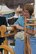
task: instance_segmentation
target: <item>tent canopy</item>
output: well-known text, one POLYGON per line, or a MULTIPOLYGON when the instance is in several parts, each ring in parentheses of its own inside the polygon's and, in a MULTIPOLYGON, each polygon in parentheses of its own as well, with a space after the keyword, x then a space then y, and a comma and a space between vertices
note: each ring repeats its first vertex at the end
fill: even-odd
POLYGON ((5 5, 0 5, 0 14, 6 14, 10 13, 15 12, 14 9, 10 9, 5 5))

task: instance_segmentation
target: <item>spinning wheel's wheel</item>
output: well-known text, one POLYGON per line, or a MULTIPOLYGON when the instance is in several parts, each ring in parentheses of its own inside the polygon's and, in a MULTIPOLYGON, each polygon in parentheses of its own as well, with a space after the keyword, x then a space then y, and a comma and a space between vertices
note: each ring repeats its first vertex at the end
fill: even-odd
MULTIPOLYGON (((15 31, 16 29, 14 28, 13 30, 14 30, 14 33, 8 33, 6 35, 7 27, 5 25, 0 26, 0 40, 1 38, 3 39, 3 38, 6 38, 7 36, 13 35, 15 33, 17 32, 15 31)), ((10 54, 14 54, 14 52, 13 49, 10 48, 10 47, 8 47, 7 43, 5 42, 2 45, 0 45, 0 48, 3 48, 5 51, 4 51, 5 52, 4 54, 8 54, 6 53, 8 51, 10 52, 10 54), (6 52, 5 52, 6 51, 6 52)), ((4 40, 0 41, 2 43, 4 40)), ((10 30, 12 30, 12 26, 10 30)), ((7 40, 5 39, 7 41, 7 40)), ((9 30, 9 29, 8 29, 9 30)))
POLYGON ((9 54, 14 54, 14 53, 13 49, 12 49, 6 45, 0 45, 0 48, 2 48, 7 51, 11 53, 9 54))
POLYGON ((7 27, 5 25, 1 25, 3 26, 0 26, 0 37, 6 37, 12 35, 16 33, 16 29, 13 25, 13 30, 12 30, 12 26, 10 27, 8 27, 8 30, 15 31, 12 33, 12 32, 8 34, 8 32, 6 35, 7 27), (10 28, 11 29, 9 29, 9 28, 10 28))

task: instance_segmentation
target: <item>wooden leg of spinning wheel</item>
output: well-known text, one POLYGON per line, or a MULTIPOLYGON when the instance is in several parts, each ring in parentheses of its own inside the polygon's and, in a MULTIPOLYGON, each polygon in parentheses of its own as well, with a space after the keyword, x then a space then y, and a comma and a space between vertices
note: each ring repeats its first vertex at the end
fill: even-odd
MULTIPOLYGON (((6 38, 5 39, 4 44, 7 45, 8 45, 8 42, 6 38)), ((8 54, 9 53, 5 50, 4 49, 4 54, 8 54)))

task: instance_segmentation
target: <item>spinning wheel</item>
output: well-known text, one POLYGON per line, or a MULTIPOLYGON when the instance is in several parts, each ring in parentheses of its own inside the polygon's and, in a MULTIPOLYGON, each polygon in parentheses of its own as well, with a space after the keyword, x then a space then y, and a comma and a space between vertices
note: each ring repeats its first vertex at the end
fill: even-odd
POLYGON ((11 29, 7 29, 8 28, 4 25, 0 26, 0 40, 2 37, 2 42, 1 40, 0 43, 4 43, 1 45, 0 44, 0 48, 3 48, 5 51, 5 53, 3 54, 8 54, 6 52, 9 51, 11 53, 9 54, 14 54, 13 48, 12 50, 9 46, 8 48, 7 41, 9 41, 5 39, 5 41, 3 38, 7 38, 6 37, 14 34, 15 32, 16 34, 16 30, 14 26, 14 29, 13 27, 14 33, 7 33, 6 35, 6 31, 8 30, 12 30, 12 27, 7 27, 11 29))
MULTIPOLYGON (((31 50, 29 37, 27 36, 26 35, 26 29, 27 31, 26 26, 31 25, 36 26, 36 24, 28 24, 27 25, 26 20, 32 20, 32 19, 26 19, 25 17, 25 28, 24 32, 25 30, 25 35, 24 39, 25 43, 25 53, 23 54, 31 54, 31 50)), ((12 33, 6 34, 5 32, 8 30, 12 30, 12 29, 12 25, 11 27, 1 26, 0 27, 0 37, 6 37, 12 35, 12 33), (11 29, 9 29, 7 28, 11 28, 11 29)), ((11 54, 14 54, 13 50, 7 46, 7 43, 6 46, 4 42, 4 45, 0 45, 0 48, 3 48, 5 50, 10 51, 11 54)), ((15 26, 13 30, 15 30, 14 33, 16 33, 16 29, 15 26)), ((33 31, 36 35, 36 30, 34 31, 33 31)), ((33 19, 33 21, 34 20, 36 19, 33 19)))

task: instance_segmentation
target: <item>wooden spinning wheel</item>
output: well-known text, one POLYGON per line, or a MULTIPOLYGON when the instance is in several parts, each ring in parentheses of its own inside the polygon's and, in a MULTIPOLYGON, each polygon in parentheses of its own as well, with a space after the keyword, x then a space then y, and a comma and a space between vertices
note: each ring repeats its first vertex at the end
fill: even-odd
MULTIPOLYGON (((15 32, 16 34, 16 30, 13 34, 11 33, 7 34, 9 33, 6 34, 5 32, 7 31, 7 27, 5 25, 1 25, 3 26, 0 26, 0 38, 3 38, 4 36, 5 39, 2 45, 0 45, 0 48, 3 48, 4 50, 4 54, 8 54, 5 52, 9 51, 11 53, 9 54, 14 54, 13 48, 12 50, 10 47, 9 48, 7 44, 8 40, 6 40, 6 37, 14 34, 15 32)), ((15 30, 15 26, 14 29, 12 30, 15 30)))

